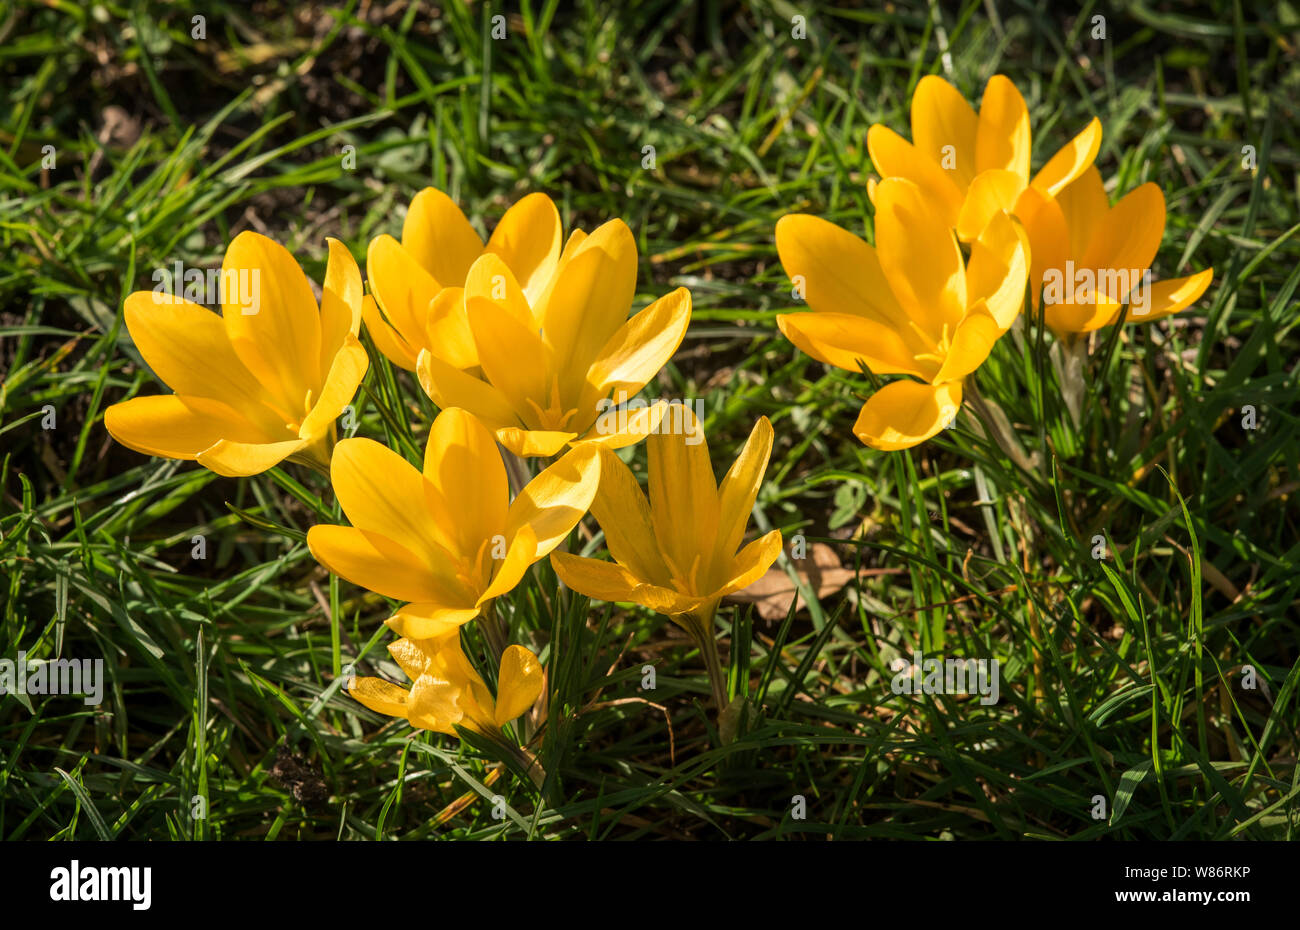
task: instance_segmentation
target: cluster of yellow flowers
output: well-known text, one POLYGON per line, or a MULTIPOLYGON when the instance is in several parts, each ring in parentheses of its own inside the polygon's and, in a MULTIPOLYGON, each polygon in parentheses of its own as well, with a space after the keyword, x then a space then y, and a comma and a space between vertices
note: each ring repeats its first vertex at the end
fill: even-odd
MULTIPOLYGON (((762 417, 720 484, 715 478, 702 424, 684 404, 626 402, 652 380, 680 346, 691 316, 691 294, 681 287, 629 317, 638 269, 632 231, 619 219, 564 237, 559 212, 544 193, 527 196, 506 211, 486 245, 454 202, 439 190, 425 189, 410 204, 399 240, 381 234, 366 251, 367 295, 353 255, 332 239, 320 300, 286 248, 254 232, 241 233, 226 250, 222 276, 252 272, 261 289, 255 313, 228 296, 219 315, 177 297, 137 291, 125 301, 125 322, 142 357, 175 394, 134 398, 107 410, 106 427, 119 442, 142 453, 197 462, 224 476, 253 476, 289 459, 326 472, 350 526, 317 525, 308 534, 309 551, 329 572, 403 604, 386 622, 399 637, 388 650, 413 683, 409 689, 375 678, 354 679, 349 690, 364 705, 417 727, 452 734, 458 725, 503 740, 502 727, 531 708, 544 689, 544 672, 532 651, 503 642, 491 605, 518 585, 530 566, 548 557, 564 584, 595 599, 644 605, 682 625, 700 647, 719 709, 727 698, 712 628, 719 601, 759 579, 782 551, 779 530, 741 545, 774 443, 772 425, 762 417), (412 372, 440 412, 430 426, 422 470, 373 439, 336 439, 336 421, 350 405, 370 365, 358 333, 363 320, 374 346, 395 365, 412 372), (460 627, 477 619, 500 659, 495 697, 461 651, 460 627), (588 510, 601 527, 612 562, 557 550, 588 510), (647 444, 648 496, 614 449, 647 444), (511 457, 553 459, 529 481, 512 480, 501 450, 511 457)), ((775 230, 779 258, 812 312, 778 316, 779 329, 799 348, 830 366, 912 377, 891 382, 865 402, 853 432, 878 450, 906 449, 938 433, 962 406, 963 384, 1018 319, 1028 289, 1061 339, 1117 322, 1131 306, 1151 320, 1185 308, 1205 291, 1213 271, 1145 286, 1111 271, 1147 272, 1164 232, 1164 197, 1148 182, 1111 207, 1095 166, 1102 131, 1096 118, 1031 178, 1029 112, 1014 84, 998 75, 989 81, 978 115, 952 86, 935 76, 921 79, 912 102, 912 144, 879 124, 867 135, 870 155, 883 180, 872 184, 876 245, 812 215, 786 215, 775 230), (1092 273, 1092 288, 1074 288, 1073 267, 1092 273)))

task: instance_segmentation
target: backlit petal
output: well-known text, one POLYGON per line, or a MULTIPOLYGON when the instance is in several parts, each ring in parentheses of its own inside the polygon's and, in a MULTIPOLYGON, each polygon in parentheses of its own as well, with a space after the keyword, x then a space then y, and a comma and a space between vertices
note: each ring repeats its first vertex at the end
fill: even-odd
POLYGON ((422 190, 412 199, 403 224, 401 243, 413 259, 442 287, 463 285, 467 272, 483 247, 482 240, 454 201, 442 191, 430 187, 422 190))
POLYGON ((354 335, 346 333, 345 342, 332 360, 323 389, 312 410, 304 420, 299 431, 300 438, 315 439, 326 435, 331 425, 352 401, 368 369, 369 360, 364 348, 354 335))
POLYGON ((621 391, 630 396, 635 394, 661 370, 680 345, 689 323, 691 311, 691 296, 687 288, 678 288, 669 294, 657 300, 628 320, 602 347, 595 363, 586 375, 586 379, 602 396, 621 391))
POLYGON ((550 198, 542 193, 533 193, 519 200, 505 213, 486 246, 486 251, 500 256, 513 272, 529 301, 534 306, 549 282, 561 253, 562 227, 558 211, 550 198))
MULTIPOLYGON (((1088 269, 1139 272, 1150 267, 1158 250, 1165 229, 1166 211, 1164 196, 1156 183, 1147 182, 1127 194, 1109 210, 1094 232, 1081 264, 1088 269)), ((1111 293, 1107 295, 1122 300, 1126 293, 1111 293)))
POLYGON ((537 558, 546 555, 565 538, 590 507, 598 486, 600 475, 600 450, 588 445, 575 447, 532 479, 519 493, 509 508, 506 534, 509 538, 522 526, 530 526, 537 539, 537 558))
POLYGON ((933 373, 933 364, 916 360, 900 332, 868 318, 845 313, 816 312, 777 315, 779 330, 801 350, 822 362, 856 373, 861 372, 860 361, 875 374, 909 373, 923 378, 933 373))
POLYGON ((507 397, 496 387, 453 366, 425 350, 418 355, 417 372, 421 387, 439 408, 459 407, 469 411, 491 429, 498 429, 519 422, 507 397))
POLYGON ((774 434, 770 421, 765 417, 759 417, 744 446, 719 486, 720 515, 717 550, 723 559, 732 560, 743 537, 772 451, 774 434))
POLYGON ((1079 177, 1092 165, 1098 152, 1102 136, 1102 127, 1099 119, 1094 117, 1086 127, 1068 143, 1054 154, 1033 179, 1031 184, 1050 196, 1054 196, 1079 177))
POLYGON ((959 238, 964 242, 969 242, 979 237, 992 217, 1000 211, 1011 212, 1021 191, 1026 188, 1023 181, 1015 172, 1002 169, 991 169, 982 172, 973 180, 958 218, 956 230, 959 238))
POLYGON ((728 564, 728 578, 723 586, 715 592, 714 596, 721 597, 741 590, 753 584, 766 573, 780 555, 782 547, 782 536, 779 530, 773 530, 745 546, 728 564))
POLYGON ((502 655, 499 668, 495 714, 495 721, 498 727, 503 726, 528 711, 536 702, 542 691, 544 679, 544 671, 536 655, 520 645, 509 645, 502 655))
POLYGON ((911 104, 911 125, 914 144, 919 152, 941 166, 953 179, 959 189, 964 189, 970 182, 976 171, 978 121, 974 110, 958 90, 945 80, 935 75, 927 75, 920 80, 914 92, 911 104))
POLYGON ((1023 97, 1012 81, 1000 74, 990 78, 986 85, 979 112, 976 140, 975 169, 977 173, 993 169, 1009 170, 1018 177, 1022 186, 1029 182, 1031 146, 1029 114, 1023 97))
POLYGON ((1135 302, 1131 303, 1128 315, 1129 321, 1134 322, 1152 321, 1181 311, 1196 301, 1205 293, 1213 278, 1213 268, 1208 268, 1191 276, 1155 282, 1150 289, 1150 297, 1143 308, 1135 302))
POLYGON ((642 581, 618 563, 582 557, 562 552, 554 552, 551 557, 551 563, 561 581, 571 589, 592 599, 610 602, 636 602, 635 591, 642 581))
POLYGON ((440 582, 429 570, 419 555, 383 534, 354 527, 320 524, 310 528, 307 535, 308 546, 314 558, 331 572, 358 586, 396 600, 453 604, 462 593, 440 582))
POLYGON ((260 474, 306 447, 308 442, 302 439, 268 443, 242 443, 223 439, 197 455, 196 460, 205 467, 221 475, 229 477, 240 477, 260 474))
POLYGON ((983 303, 1003 330, 1010 327, 1023 306, 1029 266, 1029 250, 1027 234, 1022 227, 1005 213, 999 211, 990 220, 977 240, 972 243, 966 274, 968 298, 972 306, 983 303))
MULTIPOLYGON (((710 570, 720 518, 718 497, 707 444, 702 435, 696 441, 693 436, 659 433, 647 439, 650 510, 656 537, 666 562, 676 577, 685 581, 690 579, 693 572, 706 573, 710 570)), ((688 422, 695 426, 695 414, 685 407, 688 422)))
MULTIPOLYGON (((879 124, 870 127, 867 137, 868 148, 874 166, 883 179, 898 177, 913 181, 933 200, 937 222, 949 227, 955 226, 964 197, 963 192, 949 172, 942 168, 939 163, 922 153, 891 129, 879 124)), ((874 203, 878 203, 880 185, 876 185, 874 203)))
POLYGON ((271 441, 272 437, 265 435, 237 411, 221 402, 205 398, 183 398, 177 395, 156 395, 136 398, 110 406, 105 413, 105 426, 116 441, 138 452, 173 459, 194 460, 198 454, 222 439, 241 441, 271 441))
POLYGON ((900 380, 888 384, 869 398, 863 407, 853 429, 856 436, 868 446, 885 451, 892 451, 912 447, 934 436, 948 424, 960 409, 962 394, 961 382, 955 381, 935 386, 908 380, 900 380))
POLYGON ((352 680, 348 693, 361 704, 378 713, 390 716, 406 718, 407 713, 408 690, 393 683, 374 677, 357 677, 352 680))
POLYGON ((670 577, 662 557, 654 530, 649 502, 630 469, 613 452, 603 451, 599 489, 591 504, 591 511, 604 532, 606 545, 613 559, 627 569, 635 579, 667 585, 670 577))
POLYGON ((367 277, 373 294, 388 321, 411 346, 425 347, 425 327, 429 304, 443 287, 393 236, 383 234, 370 241, 367 253, 367 277))
POLYGON ((444 529, 455 541, 456 551, 473 554, 482 542, 505 532, 509 495, 507 475, 494 435, 471 414, 457 407, 442 411, 434 420, 426 446, 423 470, 429 489, 438 501, 438 509, 448 513, 451 525, 444 529))
POLYGON ((900 178, 888 178, 878 186, 876 223, 877 253, 893 292, 912 320, 937 341, 945 323, 952 327, 961 319, 966 307, 966 279, 964 265, 957 241, 947 223, 940 219, 915 184, 900 178))
POLYGON ((329 238, 327 263, 320 307, 321 343, 320 372, 329 373, 335 355, 343 345, 347 335, 358 336, 362 315, 363 289, 360 269, 348 248, 337 239, 329 238))

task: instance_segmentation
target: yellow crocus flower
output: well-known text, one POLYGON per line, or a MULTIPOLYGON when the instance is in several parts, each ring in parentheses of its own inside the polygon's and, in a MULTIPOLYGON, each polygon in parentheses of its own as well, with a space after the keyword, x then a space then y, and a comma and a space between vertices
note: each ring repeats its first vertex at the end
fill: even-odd
POLYGON ((424 639, 401 638, 388 646, 390 654, 413 683, 410 689, 376 677, 354 677, 347 688, 355 699, 375 712, 405 719, 414 727, 456 736, 456 725, 499 739, 501 728, 530 709, 542 692, 544 673, 536 655, 520 645, 510 645, 500 659, 496 698, 463 654, 458 627, 450 626, 435 636, 424 639))
POLYGON ((357 338, 361 315, 362 286, 359 268, 345 246, 331 238, 322 298, 318 306, 308 279, 287 249, 265 236, 245 230, 228 246, 222 268, 222 314, 168 294, 140 291, 128 295, 124 308, 126 327, 145 362, 175 394, 139 397, 112 406, 105 412, 105 427, 118 442, 139 452, 172 459, 193 460, 223 476, 256 475, 287 459, 323 469, 329 464, 336 420, 351 401, 368 367, 367 354, 357 338))
MULTIPOLYGON (((963 243, 977 239, 994 214, 1003 209, 1016 215, 1017 200, 1030 189, 1049 198, 1056 195, 1091 165, 1098 152, 1103 129, 1097 117, 1030 178, 1031 133, 1027 106, 1016 85, 1003 75, 994 75, 987 83, 978 115, 957 89, 939 76, 929 75, 919 81, 911 102, 912 144, 880 123, 869 128, 867 140, 869 153, 881 178, 901 177, 914 181, 931 201, 941 221, 956 230, 963 243)), ((869 195, 876 189, 868 185, 869 195)))
POLYGON ((713 620, 721 598, 753 584, 776 561, 781 549, 781 535, 778 529, 740 547, 773 445, 773 430, 767 418, 761 417, 720 485, 716 484, 703 429, 687 406, 673 405, 684 428, 673 432, 659 432, 648 438, 648 500, 628 467, 612 452, 604 448, 600 487, 592 503, 592 512, 604 532, 612 562, 553 552, 552 565, 563 582, 576 591, 602 601, 636 603, 668 616, 691 635, 704 655, 720 710, 725 704, 725 690, 713 635, 713 620))
POLYGON ((464 294, 473 265, 481 256, 492 255, 497 260, 482 269, 508 277, 530 303, 538 299, 552 276, 561 252, 562 230, 559 214, 551 198, 539 192, 526 196, 508 209, 485 245, 455 202, 436 188, 425 188, 412 199, 405 219, 400 243, 387 233, 372 240, 367 253, 367 275, 373 295, 366 297, 363 316, 374 343, 393 363, 413 372, 421 351, 430 351, 458 369, 470 369, 479 365, 465 310, 464 294))
POLYGON ((777 222, 776 245, 784 268, 804 296, 812 312, 780 315, 777 322, 782 332, 804 352, 825 363, 858 373, 863 365, 877 375, 906 374, 918 380, 900 379, 884 386, 866 401, 853 430, 860 440, 874 448, 891 451, 917 445, 942 430, 962 406, 963 379, 977 369, 1019 313, 1023 303, 1029 257, 1025 231, 1002 211, 995 214, 973 244, 966 263, 951 228, 933 209, 929 199, 913 182, 897 177, 883 181, 876 192, 875 247, 833 223, 808 215, 787 215, 777 222))
POLYGON ((1033 250, 1032 282, 1035 304, 1042 298, 1047 325, 1062 338, 1099 329, 1117 322, 1124 304, 1129 304, 1126 322, 1148 322, 1179 312, 1200 298, 1213 280, 1213 267, 1189 276, 1150 283, 1148 273, 1162 240, 1166 222, 1166 206, 1162 191, 1151 181, 1138 187, 1111 206, 1098 169, 1091 167, 1054 198, 1037 197, 1022 212, 1033 250))
POLYGON ((552 456, 569 444, 600 443, 616 448, 635 443, 656 429, 665 405, 660 403, 631 410, 627 416, 609 417, 656 375, 680 345, 690 320, 690 291, 680 287, 628 319, 637 276, 637 250, 630 228, 615 218, 588 234, 574 230, 546 287, 534 301, 497 255, 484 254, 471 266, 462 300, 483 377, 461 369, 438 352, 421 351, 417 366, 420 383, 437 406, 469 409, 493 431, 501 444, 518 456, 552 456))
POLYGON ((317 525, 308 530, 307 543, 314 557, 330 571, 362 587, 407 604, 386 622, 399 635, 421 640, 474 619, 495 598, 515 588, 529 566, 547 555, 566 537, 588 509, 599 480, 600 461, 593 447, 575 449, 535 476, 511 502, 505 467, 491 433, 469 412, 453 408, 442 411, 431 427, 421 472, 383 444, 357 437, 338 442, 331 466, 332 485, 351 526, 317 525))

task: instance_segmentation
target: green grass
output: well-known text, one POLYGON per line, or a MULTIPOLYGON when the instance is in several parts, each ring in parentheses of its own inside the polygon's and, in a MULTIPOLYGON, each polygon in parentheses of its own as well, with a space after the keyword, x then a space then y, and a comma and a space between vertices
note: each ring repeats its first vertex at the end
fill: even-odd
MULTIPOLYGON (((98 708, 71 698, 0 699, 0 838, 296 838, 1292 838, 1300 824, 1300 700, 1297 321, 1300 14, 1285 3, 1258 19, 1253 4, 1087 6, 1074 18, 1045 2, 947 5, 936 20, 925 3, 871 12, 779 2, 583 6, 577 13, 527 2, 495 42, 486 5, 361 18, 357 1, 291 14, 272 4, 121 2, 85 6, 61 1, 0 7, 0 372, 0 655, 104 657, 110 681, 98 708), (117 447, 102 427, 108 404, 161 390, 126 339, 121 302, 175 261, 214 267, 235 232, 254 227, 282 240, 319 281, 329 234, 362 257, 372 235, 397 232, 409 196, 428 183, 447 189, 484 233, 518 195, 540 189, 555 197, 568 229, 621 215, 636 234, 642 257, 636 305, 685 284, 696 306, 685 344, 649 393, 704 400, 715 467, 721 474, 761 413, 771 417, 778 439, 752 524, 833 544, 846 565, 879 570, 771 624, 744 607, 719 614, 734 687, 754 708, 733 743, 719 741, 699 657, 663 619, 562 593, 542 564, 504 605, 515 640, 538 649, 550 672, 547 712, 533 744, 550 778, 543 796, 479 749, 378 717, 340 691, 343 666, 388 672, 384 601, 322 572, 302 542, 308 526, 338 517, 323 479, 293 466, 238 482, 117 447), (878 120, 906 134, 910 90, 924 73, 944 74, 973 100, 993 72, 1010 75, 1031 106, 1037 166, 1095 113, 1105 124, 1099 167, 1118 193, 1155 179, 1170 205, 1156 272, 1167 277, 1214 265, 1207 296, 1170 322, 1103 334, 1086 364, 1081 422, 1070 420, 1044 332, 1031 324, 1003 339, 976 379, 1041 465, 1021 470, 963 414, 956 429, 908 453, 865 449, 849 432, 869 380, 813 362, 777 333, 774 315, 796 308, 772 241, 777 218, 803 210, 869 232, 865 129, 878 120), (918 649, 1001 661, 1000 702, 892 694, 890 660, 918 649), (640 691, 643 665, 656 665, 658 689, 640 691), (202 14, 208 39, 190 40, 191 16, 202 14), (807 39, 790 38, 793 15, 807 16, 807 39), (1106 15, 1107 39, 1089 37, 1096 13, 1106 15), (1091 558, 1096 535, 1108 540, 1108 560, 1091 558), (1258 429, 1242 429, 1243 406, 1256 408, 1258 429), (792 796, 806 798, 807 819, 792 819, 792 796), (1257 169, 1243 169, 1242 146, 1255 146, 1257 169), (191 558, 194 536, 206 537, 207 559, 191 558), (1268 688, 1242 688, 1244 665, 1268 688)), ((414 455, 433 413, 413 380, 372 352, 357 431, 414 455)))

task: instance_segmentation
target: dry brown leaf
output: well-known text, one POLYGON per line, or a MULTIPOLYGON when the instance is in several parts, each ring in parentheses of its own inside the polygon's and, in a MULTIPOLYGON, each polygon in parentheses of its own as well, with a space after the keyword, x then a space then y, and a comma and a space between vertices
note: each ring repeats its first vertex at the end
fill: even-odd
MULTIPOLYGON (((797 588, 784 569, 775 565, 752 585, 727 597, 730 602, 754 603, 759 616, 767 620, 783 619, 789 612, 791 602, 796 598, 797 588)), ((793 560, 799 577, 810 585, 819 599, 839 591, 855 577, 855 570, 844 567, 834 549, 824 543, 812 543, 806 558, 793 560)), ((803 598, 799 595, 796 611, 806 606, 803 598)))

